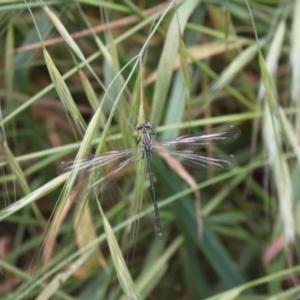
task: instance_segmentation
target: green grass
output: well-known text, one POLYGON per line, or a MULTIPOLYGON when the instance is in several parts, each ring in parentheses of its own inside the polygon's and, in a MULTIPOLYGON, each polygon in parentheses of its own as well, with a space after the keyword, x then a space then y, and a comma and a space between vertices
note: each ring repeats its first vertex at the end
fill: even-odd
MULTIPOLYGON (((299 148, 300 117, 299 29, 300 1, 205 1, 188 0, 175 2, 143 1, 10 1, 1 1, 1 65, 0 98, 1 102, 0 165, 1 198, 0 265, 3 275, 0 282, 0 299, 270 299, 276 296, 280 299, 297 299, 300 292, 297 283, 300 266, 298 262, 300 153, 299 148), (61 175, 57 172, 60 162, 69 159, 80 160, 91 153, 99 154, 110 150, 134 147, 138 138, 135 126, 147 119, 156 125, 154 139, 167 139, 225 124, 238 126, 242 132, 240 139, 213 150, 235 155, 240 166, 225 172, 176 166, 153 154, 153 165, 156 188, 165 240, 158 241, 149 184, 144 160, 140 160, 126 170, 108 190, 99 195, 78 193, 78 169, 61 175), (90 198, 85 201, 70 201, 73 197, 90 198)), ((84 180, 91 180, 99 175, 95 170, 84 180)))

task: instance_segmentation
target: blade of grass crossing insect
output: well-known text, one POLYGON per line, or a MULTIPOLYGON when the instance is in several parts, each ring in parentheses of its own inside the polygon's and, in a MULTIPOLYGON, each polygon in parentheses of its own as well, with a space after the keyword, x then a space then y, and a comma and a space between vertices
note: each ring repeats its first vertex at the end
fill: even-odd
MULTIPOLYGON (((77 165, 77 159, 79 162, 82 158, 87 156, 90 152, 94 136, 97 131, 99 124, 100 121, 103 115, 102 112, 102 102, 100 105, 93 116, 85 132, 85 134, 77 154, 75 163, 73 164, 77 165)), ((100 144, 103 148, 106 138, 104 132, 101 136, 98 146, 98 149, 100 144)), ((75 180, 76 177, 78 173, 78 169, 75 168, 72 173, 72 181, 75 180)), ((106 125, 107 127, 107 122, 106 125)), ((73 184, 72 182, 70 183, 73 184)))
MULTIPOLYGON (((102 105, 100 105, 93 116, 87 128, 84 126, 85 131, 85 135, 84 136, 76 157, 75 164, 75 166, 78 160, 79 162, 82 158, 87 156, 90 152, 91 147, 94 136, 98 128, 99 124, 100 121, 103 116, 102 111, 102 105)), ((75 168, 72 173, 65 190, 62 196, 63 199, 67 199, 71 192, 74 183, 78 173, 78 169, 75 168)), ((76 111, 78 109, 77 108, 73 101, 70 104, 71 106, 73 102, 73 104, 75 108, 76 111)), ((78 114, 81 116, 81 115, 78 110, 78 114)))
MULTIPOLYGON (((85 135, 77 155, 75 163, 76 165, 77 160, 79 161, 88 154, 91 146, 94 135, 99 125, 99 122, 102 115, 102 109, 104 101, 103 100, 94 115, 85 133, 85 135)), ((96 150, 96 154, 100 154, 104 147, 106 140, 106 134, 108 131, 109 126, 113 115, 119 101, 121 97, 122 89, 121 89, 114 103, 100 139, 98 146, 96 150)), ((74 183, 78 173, 78 169, 74 169, 70 178, 66 189, 63 194, 62 199, 65 199, 61 202, 62 212, 65 202, 68 198, 71 192, 74 183)), ((93 170, 90 174, 89 178, 92 180, 97 176, 97 171, 93 170)), ((83 196, 88 196, 89 198, 94 195, 87 195, 84 192, 83 196)), ((104 98, 106 97, 107 91, 105 92, 104 98)))
MULTIPOLYGON (((104 147, 106 140, 106 135, 109 129, 114 113, 121 98, 123 92, 133 74, 134 71, 137 66, 137 62, 135 62, 135 64, 132 70, 121 89, 120 90, 114 102, 105 126, 102 133, 101 137, 96 150, 96 154, 100 154, 104 147)), ((97 171, 96 170, 92 170, 92 171, 89 178, 93 180, 97 175, 97 171)), ((110 87, 113 83, 116 78, 116 76, 113 81, 110 84, 107 90, 109 90, 110 87)), ((102 101, 100 106, 99 108, 103 106, 103 101, 102 101)), ((106 92, 103 97, 105 99, 107 92, 106 92)), ((99 206, 100 208, 100 204, 99 202, 99 206)))
MULTIPOLYGON (((53 247, 47 246, 48 244, 53 245, 52 241, 54 241, 61 225, 67 213, 71 207, 71 199, 74 195, 72 193, 73 187, 79 171, 78 167, 73 170, 66 183, 59 200, 56 205, 54 209, 55 213, 54 218, 60 221, 51 223, 47 231, 45 238, 45 250, 44 257, 48 258, 52 255, 52 251, 53 247)), ((79 162, 90 153, 90 150, 92 143, 94 135, 98 127, 99 119, 102 115, 101 104, 98 108, 89 124, 88 128, 86 129, 84 137, 77 154, 75 161, 75 166, 79 164, 76 163, 79 162)), ((79 196, 87 196, 85 192, 79 196)), ((84 202, 84 198, 80 200, 84 202)))
MULTIPOLYGON (((99 121, 102 115, 102 106, 100 105, 95 113, 92 118, 87 129, 86 129, 84 137, 77 154, 74 164, 78 166, 77 162, 81 162, 82 158, 87 156, 90 152, 94 135, 98 127, 99 121)), ((79 169, 75 167, 70 175, 56 207, 55 208, 55 214, 59 220, 60 219, 67 214, 65 214, 66 209, 70 208, 70 203, 67 203, 67 201, 70 201, 70 197, 72 192, 73 186, 78 175, 79 169)), ((56 238, 53 235, 58 232, 58 222, 53 222, 50 227, 47 234, 46 240, 52 240, 56 238)), ((90 175, 90 179, 96 176, 94 171, 90 175)), ((84 193, 79 196, 87 197, 90 195, 84 193)), ((84 198, 80 200, 84 202, 84 198)), ((85 200, 91 200, 90 198, 85 200)))
POLYGON ((150 121, 154 124, 159 124, 167 98, 167 95, 173 73, 173 68, 175 60, 177 54, 180 41, 180 36, 178 33, 178 23, 180 24, 181 35, 184 30, 188 19, 197 6, 198 6, 199 2, 195 0, 187 0, 177 7, 176 13, 173 17, 171 22, 169 28, 165 42, 163 51, 159 62, 157 78, 155 86, 153 101, 150 118, 150 121))

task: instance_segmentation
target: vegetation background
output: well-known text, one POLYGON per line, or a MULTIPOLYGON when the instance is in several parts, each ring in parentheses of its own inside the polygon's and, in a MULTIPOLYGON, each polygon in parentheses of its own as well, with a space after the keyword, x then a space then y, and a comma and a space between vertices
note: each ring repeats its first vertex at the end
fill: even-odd
POLYGON ((252 0, 162 1, 73 1, 69 0, 21 1, 4 0, 0 3, 1 73, 0 89, 1 105, 1 159, 0 264, 2 273, 0 288, 1 299, 276 299, 299 299, 299 190, 300 158, 299 143, 300 121, 300 1, 252 0), (156 188, 165 238, 162 242, 157 239, 148 176, 143 176, 144 161, 140 160, 135 167, 129 168, 98 201, 71 201, 76 195, 77 171, 66 173, 57 172, 59 162, 109 150, 136 146, 137 137, 135 126, 146 119, 156 125, 156 139, 166 139, 223 125, 236 125, 243 132, 239 139, 214 151, 235 154, 239 167, 224 172, 183 167, 158 156, 153 159, 156 188))

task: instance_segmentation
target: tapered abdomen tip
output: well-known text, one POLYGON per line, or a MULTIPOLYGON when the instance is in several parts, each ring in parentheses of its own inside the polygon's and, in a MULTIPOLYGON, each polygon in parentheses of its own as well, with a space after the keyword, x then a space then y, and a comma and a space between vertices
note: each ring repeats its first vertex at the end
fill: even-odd
POLYGON ((158 235, 158 239, 160 240, 164 240, 164 236, 162 232, 159 232, 158 235))

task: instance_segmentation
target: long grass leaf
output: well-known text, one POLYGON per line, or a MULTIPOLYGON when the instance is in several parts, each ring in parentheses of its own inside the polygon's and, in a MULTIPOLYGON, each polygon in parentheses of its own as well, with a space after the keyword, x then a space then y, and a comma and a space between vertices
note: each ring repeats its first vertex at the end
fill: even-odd
POLYGON ((103 222, 107 240, 116 273, 117 273, 119 282, 125 295, 127 299, 141 299, 137 289, 128 269, 125 261, 114 234, 107 219, 103 215, 103 222))
POLYGON ((44 56, 45 60, 51 79, 58 94, 63 105, 64 105, 65 109, 70 115, 73 120, 78 124, 79 128, 83 129, 87 128, 84 120, 78 109, 70 92, 66 84, 58 70, 55 65, 51 57, 46 49, 44 49, 44 56))
POLYGON ((284 231, 288 241, 294 240, 295 227, 292 204, 291 183, 291 178, 286 161, 283 156, 282 151, 282 141, 280 127, 277 117, 279 111, 278 102, 276 98, 276 92, 274 89, 274 81, 271 77, 262 55, 260 53, 259 60, 262 74, 262 78, 265 91, 265 95, 266 99, 265 106, 264 133, 265 143, 269 159, 275 182, 277 182, 276 186, 276 190, 278 194, 281 219, 284 225, 284 231))
POLYGON ((178 7, 175 15, 174 15, 170 25, 166 39, 164 48, 160 58, 158 69, 158 73, 155 88, 152 108, 150 117, 150 121, 155 124, 158 124, 160 119, 161 119, 162 109, 164 106, 169 88, 173 71, 172 72, 175 59, 177 54, 180 41, 179 29, 178 28, 178 23, 181 25, 180 30, 183 31, 185 27, 187 21, 189 17, 199 2, 192 0, 188 0, 178 7))

